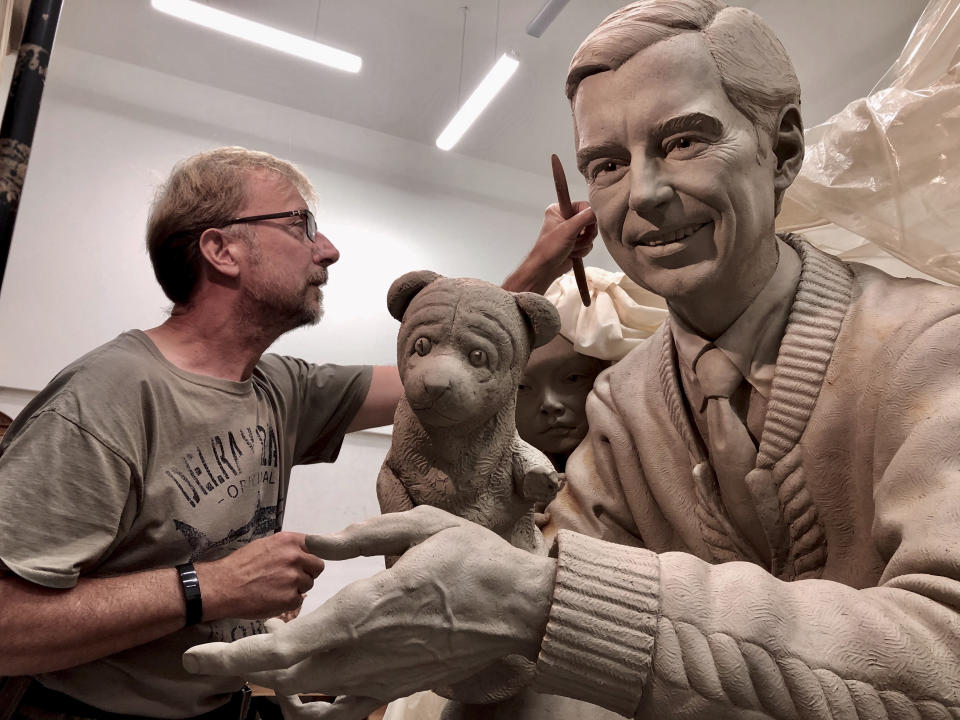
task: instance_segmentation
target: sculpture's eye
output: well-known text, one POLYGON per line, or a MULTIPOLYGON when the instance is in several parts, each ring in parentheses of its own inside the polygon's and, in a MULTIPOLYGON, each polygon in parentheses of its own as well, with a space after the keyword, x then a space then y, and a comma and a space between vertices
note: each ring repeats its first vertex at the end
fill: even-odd
POLYGON ((431 344, 429 340, 425 337, 420 337, 415 341, 414 345, 414 349, 416 353, 420 356, 424 356, 428 354, 431 349, 431 344))
POLYGON ((486 365, 487 361, 487 354, 482 350, 476 349, 470 352, 469 357, 470 364, 475 367, 480 367, 486 365))

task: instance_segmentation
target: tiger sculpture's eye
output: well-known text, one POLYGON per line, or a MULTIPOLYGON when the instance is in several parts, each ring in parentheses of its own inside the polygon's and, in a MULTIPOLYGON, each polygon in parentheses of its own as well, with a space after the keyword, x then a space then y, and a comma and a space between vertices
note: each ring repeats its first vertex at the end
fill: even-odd
POLYGON ((472 366, 479 367, 486 365, 487 359, 487 354, 483 350, 475 349, 469 353, 469 360, 472 366))
POLYGON ((424 337, 420 337, 415 341, 414 345, 414 349, 416 353, 420 356, 425 356, 430 352, 431 348, 431 344, 429 340, 424 337))

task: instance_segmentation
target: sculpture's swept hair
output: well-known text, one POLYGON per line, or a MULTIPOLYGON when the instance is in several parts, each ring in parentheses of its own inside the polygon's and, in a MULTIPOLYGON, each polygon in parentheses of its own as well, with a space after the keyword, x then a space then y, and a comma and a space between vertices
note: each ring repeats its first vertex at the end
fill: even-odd
POLYGON ((314 203, 316 195, 308 179, 292 164, 268 154, 239 147, 223 147, 186 158, 175 166, 166 182, 158 189, 148 217, 146 243, 156 278, 167 297, 176 304, 187 303, 195 288, 202 266, 198 242, 204 229, 221 226, 235 217, 248 200, 248 178, 251 173, 266 171, 275 173, 288 180, 308 203, 314 203))
POLYGON ((716 0, 640 0, 611 13, 582 43, 571 60, 566 82, 566 93, 572 104, 580 82, 589 75, 615 70, 639 52, 656 43, 686 32, 699 32, 717 66, 725 92, 733 105, 751 121, 759 134, 773 135, 778 115, 787 104, 800 104, 800 89, 797 77, 788 55, 771 28, 756 13, 740 7, 728 7, 716 0))

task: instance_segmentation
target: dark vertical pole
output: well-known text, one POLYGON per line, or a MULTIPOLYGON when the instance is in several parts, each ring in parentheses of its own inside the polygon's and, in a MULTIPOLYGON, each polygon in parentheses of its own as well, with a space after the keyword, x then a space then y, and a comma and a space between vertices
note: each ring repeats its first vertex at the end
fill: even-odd
POLYGON ((58 22, 62 0, 31 0, 9 93, 0 129, 0 288, 3 282, 17 211, 19 206, 53 42, 58 22))

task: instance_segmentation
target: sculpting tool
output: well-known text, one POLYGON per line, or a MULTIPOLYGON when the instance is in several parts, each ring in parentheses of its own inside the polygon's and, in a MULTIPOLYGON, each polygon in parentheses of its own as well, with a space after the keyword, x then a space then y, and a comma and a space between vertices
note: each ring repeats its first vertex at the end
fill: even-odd
MULTIPOLYGON (((564 171, 560 160, 556 154, 552 154, 551 159, 553 174, 560 212, 565 220, 573 216, 575 212, 569 197, 569 193, 564 171)), ((581 258, 571 258, 572 266, 577 285, 582 302, 585 307, 589 307, 591 303, 590 294, 586 279, 584 266, 581 258)))

